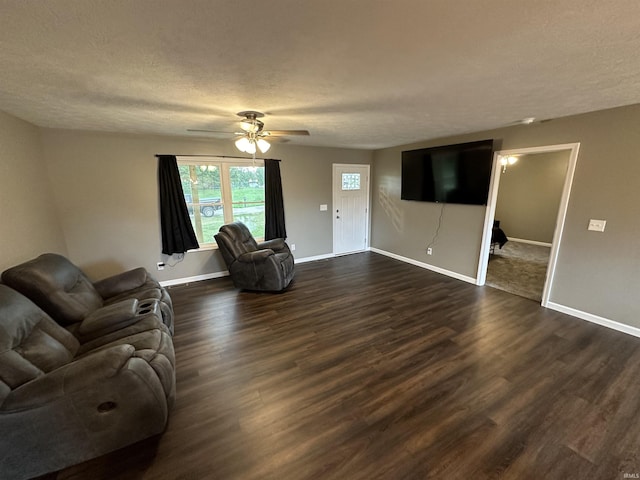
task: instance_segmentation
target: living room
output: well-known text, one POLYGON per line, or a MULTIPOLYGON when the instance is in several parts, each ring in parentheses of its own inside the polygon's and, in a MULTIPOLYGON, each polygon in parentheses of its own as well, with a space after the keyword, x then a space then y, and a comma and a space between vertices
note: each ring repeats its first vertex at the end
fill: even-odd
MULTIPOLYGON (((102 31, 95 2, 79 5, 19 6, 17 1, 3 17, 3 63, 6 80, 0 100, 0 217, 3 223, 1 271, 47 251, 67 255, 94 280, 142 265, 165 285, 222 278, 227 270, 216 248, 186 253, 183 261, 158 272, 157 262, 174 263, 161 254, 156 154, 238 156, 231 139, 186 133, 187 128, 231 128, 236 112, 248 108, 265 108, 265 123, 276 128, 308 128, 311 137, 274 145, 268 156, 281 160, 282 182, 289 244, 296 244, 295 258, 300 265, 333 258, 333 214, 318 207, 332 204, 332 164, 365 164, 371 166, 369 250, 469 280, 477 277, 485 217, 485 207, 448 205, 443 215, 439 204, 400 201, 401 151, 410 149, 494 138, 497 151, 580 143, 550 298, 552 309, 635 336, 640 336, 640 307, 634 297, 640 285, 638 235, 640 115, 637 77, 622 68, 637 72, 637 6, 630 1, 609 12, 583 12, 572 45, 577 57, 593 55, 599 68, 589 73, 581 61, 564 76, 541 75, 520 90, 499 75, 500 61, 477 73, 479 83, 485 75, 500 86, 491 94, 504 97, 504 105, 517 105, 511 110, 495 105, 495 96, 483 101, 483 89, 448 83, 454 94, 444 103, 428 108, 444 90, 441 79, 431 79, 430 89, 404 77, 377 97, 358 94, 359 83, 350 81, 363 62, 349 70, 332 69, 331 57, 340 47, 324 51, 298 29, 287 31, 269 14, 273 23, 249 40, 243 28, 224 30, 229 38, 189 43, 201 56, 232 70, 221 51, 234 41, 265 42, 266 47, 288 53, 290 40, 318 62, 305 64, 309 77, 330 77, 318 88, 324 103, 312 104, 309 90, 302 89, 306 76, 286 62, 287 53, 271 60, 288 66, 271 70, 257 53, 246 76, 239 75, 245 61, 230 75, 237 83, 212 83, 211 92, 203 92, 211 71, 194 88, 180 68, 201 69, 195 62, 175 62, 156 83, 173 85, 173 92, 137 87, 167 52, 156 53, 138 77, 132 62, 120 76, 109 77, 99 63, 118 65, 118 56, 130 46, 114 32, 141 30, 133 38, 145 47, 143 10, 156 8, 141 1, 132 11, 114 9, 111 30, 102 31), (270 84, 281 82, 301 96, 295 100, 268 94, 270 84), (601 50, 596 50, 598 39, 585 48, 586 34, 579 29, 590 21, 599 28, 601 50), (94 55, 95 75, 82 76, 71 64, 94 55), (97 29, 95 35, 71 27, 80 17, 97 29), (588 231, 589 219, 606 219, 605 232, 588 231), (29 95, 17 85, 58 86, 29 95), (459 112, 470 109, 493 113, 470 119, 459 112), (459 114, 441 127, 436 118, 456 110, 459 114), (512 124, 532 114, 541 119, 530 124, 512 124), (334 98, 328 97, 333 83, 346 89, 334 98), (437 233, 438 241, 430 257, 424 250, 437 233), (73 33, 45 35, 54 26, 73 33), (543 82, 556 82, 566 90, 555 90, 543 82), (429 97, 417 107, 410 105, 422 96, 429 97), (381 195, 394 206, 391 216, 381 195), (569 83, 575 87, 573 98, 566 89, 569 83), (62 96, 66 105, 53 101, 55 96, 62 96), (612 31, 602 28, 606 18, 612 31), (19 41, 5 42, 13 34, 19 41)), ((386 69, 412 72, 405 64, 428 58, 410 49, 406 60, 394 59, 392 52, 408 47, 397 35, 407 17, 402 15, 380 35, 381 50, 371 54, 360 42, 344 55, 362 55, 371 66, 384 60, 386 69)), ((558 16, 547 29, 556 32, 570 20, 567 6, 535 15, 523 33, 503 32, 508 37, 487 39, 486 48, 497 48, 498 40, 527 40, 525 33, 543 27, 542 19, 558 16)), ((473 57, 463 55, 456 69, 435 52, 429 59, 455 76, 475 63, 473 57)), ((529 58, 531 71, 538 66, 530 48, 510 51, 502 66, 529 58)), ((389 11, 379 2, 366 17, 372 35, 389 11)), ((343 21, 356 19, 356 7, 332 5, 346 15, 331 26, 341 31, 343 21)), ((220 23, 242 15, 245 5, 224 11, 220 23)), ((321 28, 310 28, 304 7, 294 9, 313 35, 321 28)), ((561 70, 572 49, 550 59, 561 70)), ((437 12, 456 17, 459 8, 438 6, 437 12)), ((370 84, 378 88, 378 68, 369 67, 370 84)), ((175 5, 160 17, 166 21, 183 8, 175 5)), ((197 21, 186 10, 178 16, 187 23, 197 21)), ((162 45, 181 31, 159 36, 162 45)), ((473 23, 471 12, 463 12, 464 25, 473 23)), ((495 31, 504 22, 486 19, 495 31)))
MULTIPOLYGON (((608 320, 612 326, 639 328, 637 309, 632 300, 636 278, 634 245, 636 204, 634 125, 640 115, 640 107, 632 106, 564 118, 537 125, 520 126, 434 140, 373 151, 323 147, 279 146, 289 242, 297 245, 296 259, 319 258, 332 254, 332 219, 328 212, 319 210, 319 205, 331 203, 331 164, 336 163, 372 164, 371 247, 469 277, 476 277, 485 210, 479 207, 450 206, 440 232, 441 241, 432 258, 427 257, 423 249, 434 234, 440 211, 438 205, 407 202, 399 200, 400 160, 402 150, 489 138, 502 139, 502 149, 580 142, 580 151, 551 300, 576 315, 604 322, 608 320), (376 196, 381 188, 395 188, 395 203, 403 218, 404 231, 399 233, 376 196), (610 219, 606 235, 595 236, 586 229, 590 218, 610 219)), ((7 152, 3 182, 3 220, 13 226, 5 235, 3 268, 47 250, 69 255, 96 279, 139 265, 153 272, 160 281, 213 277, 227 270, 214 249, 188 253, 183 262, 159 272, 155 265, 162 260, 159 231, 156 153, 235 155, 232 141, 37 128, 8 114, 2 114, 3 149, 7 152)))

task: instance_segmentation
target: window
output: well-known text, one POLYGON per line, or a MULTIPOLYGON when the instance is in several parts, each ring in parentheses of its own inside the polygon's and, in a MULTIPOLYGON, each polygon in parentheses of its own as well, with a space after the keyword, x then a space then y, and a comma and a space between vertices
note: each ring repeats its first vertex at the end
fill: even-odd
POLYGON ((342 190, 360 190, 360 173, 342 173, 342 190))
POLYGON ((257 240, 264 239, 265 220, 264 165, 262 161, 229 160, 215 157, 178 157, 178 167, 187 206, 194 229, 201 247, 216 246, 214 236, 222 225, 236 220, 244 222, 257 240))

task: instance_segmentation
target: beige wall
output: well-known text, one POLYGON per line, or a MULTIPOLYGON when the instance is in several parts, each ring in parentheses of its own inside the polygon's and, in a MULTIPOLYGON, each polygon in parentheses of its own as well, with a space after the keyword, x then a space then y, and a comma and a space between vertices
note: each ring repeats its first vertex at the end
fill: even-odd
MULTIPOLYGON (((331 204, 331 164, 336 163, 369 163, 373 158, 371 246, 470 277, 476 277, 485 207, 446 205, 434 255, 428 258, 424 250, 433 237, 441 211, 441 205, 399 200, 400 152, 405 149, 491 138, 495 138, 501 150, 580 142, 581 144, 550 301, 557 304, 640 328, 640 304, 634 299, 640 289, 640 158, 640 135, 636 132, 640 121, 640 106, 631 106, 539 123, 422 142, 373 152, 275 145, 270 156, 281 159, 289 242, 296 243, 298 259, 332 253, 331 215, 318 209, 321 203, 331 204), (605 233, 588 232, 586 227, 590 218, 608 220, 605 233)), ((163 281, 224 271, 216 250, 188 253, 184 262, 158 273, 154 267, 160 259, 155 153, 236 155, 231 142, 177 137, 112 134, 39 129, 7 115, 0 114, 0 220, 3 226, 4 267, 46 251, 66 253, 95 279, 141 264, 163 281), (50 185, 44 175, 45 167, 50 172, 50 185)))
POLYGON ((372 223, 371 246, 378 249, 431 265, 468 278, 475 277, 477 264, 480 252, 480 242, 475 232, 482 232, 486 207, 401 200, 401 151, 456 142, 444 140, 395 147, 374 152, 374 160, 372 190, 372 223), (426 248, 431 245, 433 255, 426 255, 426 248))
POLYGON ((434 256, 429 258, 423 250, 436 228, 440 206, 435 204, 400 201, 399 196, 400 174, 400 152, 405 149, 491 138, 496 139, 500 149, 513 149, 580 142, 580 148, 563 236, 561 240, 556 274, 550 297, 550 301, 582 312, 640 328, 640 303, 635 299, 640 288, 640 176, 640 105, 636 105, 538 123, 435 140, 381 150, 374 153, 372 246, 465 275, 476 277, 485 208, 468 206, 446 206, 439 242, 434 249, 434 256), (605 233, 586 231, 590 218, 608 220, 605 233))
POLYGON ((0 224, 2 228, 0 243, 2 254, 0 258, 0 271, 45 252, 67 253, 66 246, 52 197, 52 190, 48 179, 46 165, 42 158, 42 150, 38 128, 9 115, 0 112, 0 224))
MULTIPOLYGON (((60 210, 61 225, 68 241, 68 255, 93 278, 99 278, 137 266, 144 266, 162 281, 214 274, 226 270, 217 249, 186 253, 184 261, 158 272, 155 263, 168 260, 161 253, 157 184, 157 161, 154 154, 195 154, 238 155, 232 141, 161 136, 117 134, 44 129, 42 135, 46 161, 49 166, 56 203, 60 210)), ((332 253, 331 214, 319 210, 320 203, 331 204, 331 163, 371 163, 371 151, 274 145, 268 156, 282 160, 281 166, 287 227, 289 243, 296 243, 295 257, 299 259, 332 253)))
POLYGON ((521 155, 516 164, 507 167, 500 177, 498 196, 496 206, 495 217, 509 238, 521 239, 546 243, 552 243, 560 203, 569 160, 569 151, 521 155))

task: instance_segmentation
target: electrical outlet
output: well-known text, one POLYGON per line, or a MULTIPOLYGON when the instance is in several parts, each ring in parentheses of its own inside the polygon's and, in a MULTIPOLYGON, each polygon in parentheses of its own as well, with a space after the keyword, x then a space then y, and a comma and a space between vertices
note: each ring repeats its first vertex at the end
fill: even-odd
POLYGON ((163 262, 158 262, 157 264, 157 268, 159 271, 164 270, 165 266, 165 263, 163 262))
POLYGON ((293 251, 297 250, 296 249, 296 245, 295 244, 291 244, 290 246, 290 250, 293 251))
POLYGON ((426 251, 427 255, 432 255, 433 252, 431 247, 428 247, 426 251))
POLYGON ((589 222, 588 226, 588 230, 593 231, 604 232, 606 224, 606 220, 601 220, 591 219, 589 222))

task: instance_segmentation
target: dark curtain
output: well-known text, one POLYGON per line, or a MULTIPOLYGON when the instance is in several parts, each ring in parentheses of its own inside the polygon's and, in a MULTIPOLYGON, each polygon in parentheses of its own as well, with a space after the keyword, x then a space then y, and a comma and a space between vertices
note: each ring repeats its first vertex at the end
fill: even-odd
POLYGON ((286 232, 280 168, 280 160, 264 159, 265 173, 265 240, 270 240, 276 238, 281 238, 286 239, 287 235, 286 232))
POLYGON ((190 219, 184 196, 178 169, 176 157, 172 155, 158 155, 158 172, 162 242, 162 253, 168 255, 176 253, 183 253, 191 249, 198 249, 199 245, 190 219))

